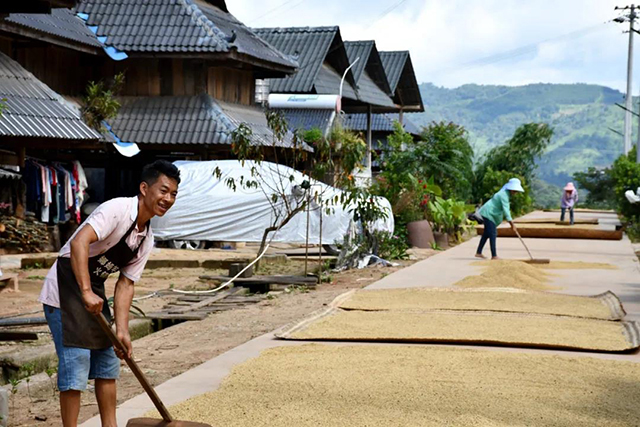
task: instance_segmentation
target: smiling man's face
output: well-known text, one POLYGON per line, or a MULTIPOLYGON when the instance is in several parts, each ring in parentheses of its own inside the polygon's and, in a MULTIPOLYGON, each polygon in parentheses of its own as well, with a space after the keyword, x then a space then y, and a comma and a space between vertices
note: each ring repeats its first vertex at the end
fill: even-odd
POLYGON ((142 181, 140 189, 145 207, 156 216, 162 217, 174 205, 177 195, 178 185, 175 180, 170 178, 165 175, 161 174, 155 182, 151 185, 142 181))

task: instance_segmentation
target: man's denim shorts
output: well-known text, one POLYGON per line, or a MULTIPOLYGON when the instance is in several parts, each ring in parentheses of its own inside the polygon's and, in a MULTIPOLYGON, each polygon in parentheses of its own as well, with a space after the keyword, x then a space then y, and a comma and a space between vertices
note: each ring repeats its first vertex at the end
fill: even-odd
POLYGON ((86 389, 88 379, 119 379, 120 361, 115 354, 113 347, 103 350, 93 350, 63 346, 63 330, 60 309, 44 305, 45 316, 52 334, 58 358, 58 389, 62 392, 72 390, 82 391, 86 389))

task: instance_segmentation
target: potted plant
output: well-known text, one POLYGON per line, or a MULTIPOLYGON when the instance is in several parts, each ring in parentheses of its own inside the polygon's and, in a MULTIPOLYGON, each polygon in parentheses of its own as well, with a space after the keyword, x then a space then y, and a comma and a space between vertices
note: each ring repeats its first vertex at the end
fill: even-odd
POLYGON ((431 224, 428 219, 429 215, 429 203, 432 198, 442 195, 441 188, 434 183, 432 177, 430 180, 418 180, 416 188, 409 192, 410 198, 409 203, 411 208, 407 210, 408 215, 405 215, 409 244, 414 247, 423 248, 431 248, 436 241, 431 224))
POLYGON ((462 232, 467 228, 471 226, 471 224, 467 217, 467 213, 473 211, 474 207, 471 205, 466 205, 464 202, 453 199, 445 199, 436 196, 433 200, 429 201, 429 213, 432 225, 435 231, 434 235, 437 245, 443 248, 449 247, 449 238, 459 241, 462 239, 462 232))

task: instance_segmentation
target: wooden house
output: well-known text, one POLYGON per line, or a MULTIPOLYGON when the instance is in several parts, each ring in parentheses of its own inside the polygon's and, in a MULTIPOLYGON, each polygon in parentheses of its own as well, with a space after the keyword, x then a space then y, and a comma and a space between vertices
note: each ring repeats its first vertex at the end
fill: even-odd
MULTIPOLYGON (((370 127, 372 134, 372 150, 379 159, 387 145, 387 138, 394 130, 393 125, 396 120, 402 125, 405 131, 416 137, 420 136, 421 131, 405 113, 424 112, 424 106, 409 51, 382 51, 378 53, 374 51, 375 47, 371 47, 372 56, 379 59, 382 64, 393 100, 398 109, 398 113, 373 114, 369 128, 366 114, 347 114, 343 119, 343 125, 347 128, 360 132, 366 132, 370 127)), ((345 42, 347 46, 354 43, 352 53, 356 55, 355 46, 365 46, 373 42, 345 42)), ((372 163, 373 174, 378 171, 380 162, 374 159, 372 163)), ((359 54, 363 55, 361 48, 359 54)))
MULTIPOLYGON (((20 65, 54 92, 68 105, 80 106, 89 81, 108 81, 122 71, 126 79, 118 99, 122 105, 116 117, 104 124, 110 132, 89 140, 43 138, 36 134, 15 137, 2 132, 2 123, 8 115, 0 117, 0 149, 17 153, 16 158, 33 156, 46 160, 80 160, 87 170, 95 201, 102 201, 115 196, 135 193, 141 165, 159 158, 171 160, 231 158, 231 134, 241 122, 251 125, 255 144, 271 144, 272 138, 262 111, 254 106, 255 79, 281 78, 294 72, 298 65, 296 61, 269 45, 230 13, 224 0, 193 0, 177 2, 172 0, 84 0, 72 8, 53 9, 50 14, 11 14, 0 21, 0 52, 20 65), (133 146, 141 151, 133 157, 124 157, 119 153, 133 146)), ((281 142, 281 149, 290 148, 291 140, 281 142)))
MULTIPOLYGON (((294 27, 292 28, 259 28, 254 30, 258 35, 281 51, 297 58, 300 67, 296 74, 282 78, 269 80, 269 92, 277 94, 318 94, 341 95, 341 111, 348 114, 364 114, 369 125, 373 123, 373 114, 396 113, 400 111, 400 107, 395 104, 382 62, 373 41, 359 42, 346 42, 342 40, 339 27, 294 27)), ((308 109, 284 108, 283 110, 291 126, 304 128, 317 127, 324 131, 333 126, 335 116, 331 110, 323 109, 308 109)), ((364 130, 369 149, 365 162, 369 170, 371 162, 372 132, 370 126, 364 130)))

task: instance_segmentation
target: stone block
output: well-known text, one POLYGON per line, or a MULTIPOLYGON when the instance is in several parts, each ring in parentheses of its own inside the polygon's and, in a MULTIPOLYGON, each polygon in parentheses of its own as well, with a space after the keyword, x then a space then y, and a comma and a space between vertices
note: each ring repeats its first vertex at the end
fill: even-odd
POLYGON ((9 394, 6 389, 0 388, 0 427, 7 427, 8 423, 9 415, 9 394))
POLYGON ((19 283, 18 276, 13 274, 5 274, 1 276, 0 277, 0 289, 8 289, 12 291, 19 291, 19 283))
MULTIPOLYGON (((234 277, 248 265, 248 263, 232 263, 229 268, 229 277, 234 277)), ((252 277, 253 275, 253 266, 252 266, 245 271, 238 277, 245 278, 252 277)))

